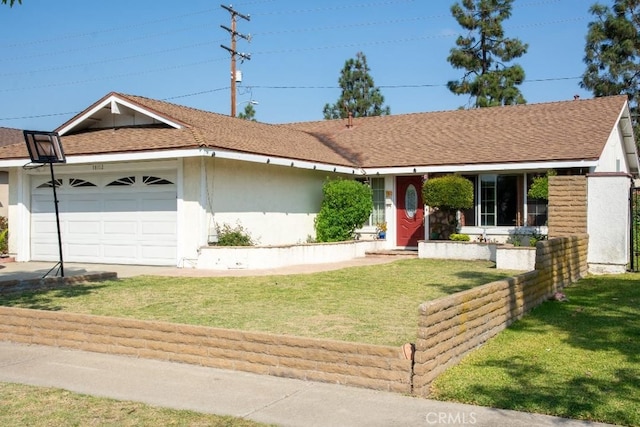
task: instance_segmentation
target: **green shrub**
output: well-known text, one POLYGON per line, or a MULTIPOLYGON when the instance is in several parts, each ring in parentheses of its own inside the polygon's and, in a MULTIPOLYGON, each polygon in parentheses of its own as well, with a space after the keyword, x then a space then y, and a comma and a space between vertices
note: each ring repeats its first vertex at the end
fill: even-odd
POLYGON ((450 235, 450 240, 455 241, 470 241, 470 236, 467 234, 460 234, 454 233, 450 235))
POLYGON ((372 192, 369 186, 353 180, 338 179, 336 180, 327 180, 323 187, 323 201, 319 212, 315 220, 316 238, 318 242, 332 242, 352 240, 356 229, 361 228, 371 214, 373 207, 372 192))
POLYGON ((4 217, 0 217, 0 254, 6 254, 8 251, 8 223, 6 218, 4 217))
POLYGON ((550 169, 545 176, 540 176, 533 178, 532 184, 528 191, 528 197, 533 199, 537 199, 548 200, 548 176, 554 176, 557 174, 555 170, 550 169))
POLYGON ((422 191, 424 203, 431 207, 450 210, 468 209, 473 207, 474 199, 473 183, 467 179, 459 175, 448 175, 429 179, 424 183, 422 191))
POLYGON ((531 247, 535 247, 538 241, 548 240, 547 239, 547 235, 536 232, 532 233, 529 240, 529 244, 531 247))
POLYGON ((252 246, 255 244, 249 233, 239 224, 232 228, 229 224, 224 224, 221 226, 216 223, 216 229, 218 237, 217 246, 252 246))

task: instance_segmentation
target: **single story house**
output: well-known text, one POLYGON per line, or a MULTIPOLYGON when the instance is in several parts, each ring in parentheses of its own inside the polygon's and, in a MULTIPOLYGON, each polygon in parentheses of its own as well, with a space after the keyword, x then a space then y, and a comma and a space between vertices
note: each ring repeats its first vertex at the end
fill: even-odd
MULTIPOLYGON (((532 179, 554 168, 559 174, 621 173, 638 178, 639 168, 627 97, 619 96, 538 104, 273 125, 248 121, 153 99, 111 92, 58 128, 67 162, 55 166, 65 261, 193 266, 220 224, 241 225, 259 245, 286 245, 306 242, 314 238, 314 220, 322 200, 322 186, 326 179, 341 177, 366 181, 373 188, 374 212, 359 234, 362 239, 374 238, 377 223, 386 222, 388 229, 383 248, 416 248, 420 240, 429 239, 429 211, 421 201, 421 187, 425 179, 438 174, 458 173, 472 180, 475 190, 475 207, 463 213, 462 233, 504 240, 517 227, 533 227, 545 233, 546 203, 526 198, 532 179)), ((9 175, 9 197, 10 251, 18 261, 59 259, 50 168, 30 168, 26 146, 23 142, 0 147, 0 169, 9 175)))

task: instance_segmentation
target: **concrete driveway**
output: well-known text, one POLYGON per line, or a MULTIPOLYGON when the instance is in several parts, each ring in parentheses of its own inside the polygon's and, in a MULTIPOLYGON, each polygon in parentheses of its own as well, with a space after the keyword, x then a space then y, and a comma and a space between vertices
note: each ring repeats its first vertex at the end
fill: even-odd
MULTIPOLYGON (((298 265, 272 269, 250 270, 237 269, 233 270, 214 270, 160 266, 152 266, 112 264, 64 263, 64 272, 66 277, 106 272, 115 272, 119 278, 147 275, 179 277, 211 277, 303 274, 340 269, 349 267, 371 265, 387 263, 406 257, 415 257, 414 254, 404 255, 390 254, 392 255, 377 254, 342 262, 332 263, 298 265)), ((0 281, 37 279, 41 278, 56 266, 57 262, 10 262, 0 264, 0 281)), ((46 277, 55 277, 56 269, 55 269, 46 277)))

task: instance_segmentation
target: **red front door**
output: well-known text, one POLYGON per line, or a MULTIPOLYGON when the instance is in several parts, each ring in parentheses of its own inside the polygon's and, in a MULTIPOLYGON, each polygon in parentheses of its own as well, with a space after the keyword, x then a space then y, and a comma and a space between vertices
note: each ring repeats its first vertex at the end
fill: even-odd
POLYGON ((397 193, 397 246, 408 247, 418 247, 418 240, 424 240, 425 231, 424 226, 424 213, 422 197, 422 176, 407 176, 396 178, 397 193))

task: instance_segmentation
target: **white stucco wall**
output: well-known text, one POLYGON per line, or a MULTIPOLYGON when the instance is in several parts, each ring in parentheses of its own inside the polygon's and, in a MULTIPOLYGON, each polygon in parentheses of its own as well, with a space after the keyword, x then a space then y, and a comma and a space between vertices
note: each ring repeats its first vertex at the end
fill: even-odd
POLYGON ((178 169, 180 187, 178 191, 178 267, 185 267, 191 266, 197 263, 199 248, 206 244, 207 235, 206 226, 206 206, 203 202, 203 191, 204 185, 202 185, 204 174, 205 158, 183 158, 178 169))
POLYGON ((613 175, 602 175, 594 174, 588 176, 588 209, 587 228, 589 236, 588 263, 590 273, 619 273, 624 272, 629 261, 630 232, 629 193, 631 182, 629 176, 621 174, 613 175))
POLYGON ((29 214, 30 204, 30 189, 31 183, 30 176, 21 169, 14 168, 9 171, 9 205, 8 209, 9 233, 9 253, 15 256, 17 261, 30 261, 30 248, 29 244, 30 230, 30 218, 29 214))
POLYGON ((218 159, 214 158, 205 158, 204 201, 208 215, 205 228, 201 233, 208 233, 208 229, 220 225, 227 224, 233 227, 239 224, 246 230, 259 245, 275 245, 303 243, 310 237, 315 237, 314 220, 322 201, 322 185, 327 178, 337 176, 330 173, 289 167, 218 159))
POLYGON ((630 168, 625 155, 625 151, 621 131, 619 127, 616 127, 611 133, 601 155, 597 165, 594 170, 595 173, 614 172, 629 173, 630 168))
POLYGON ((7 217, 8 213, 8 172, 4 171, 0 171, 0 216, 7 217))

